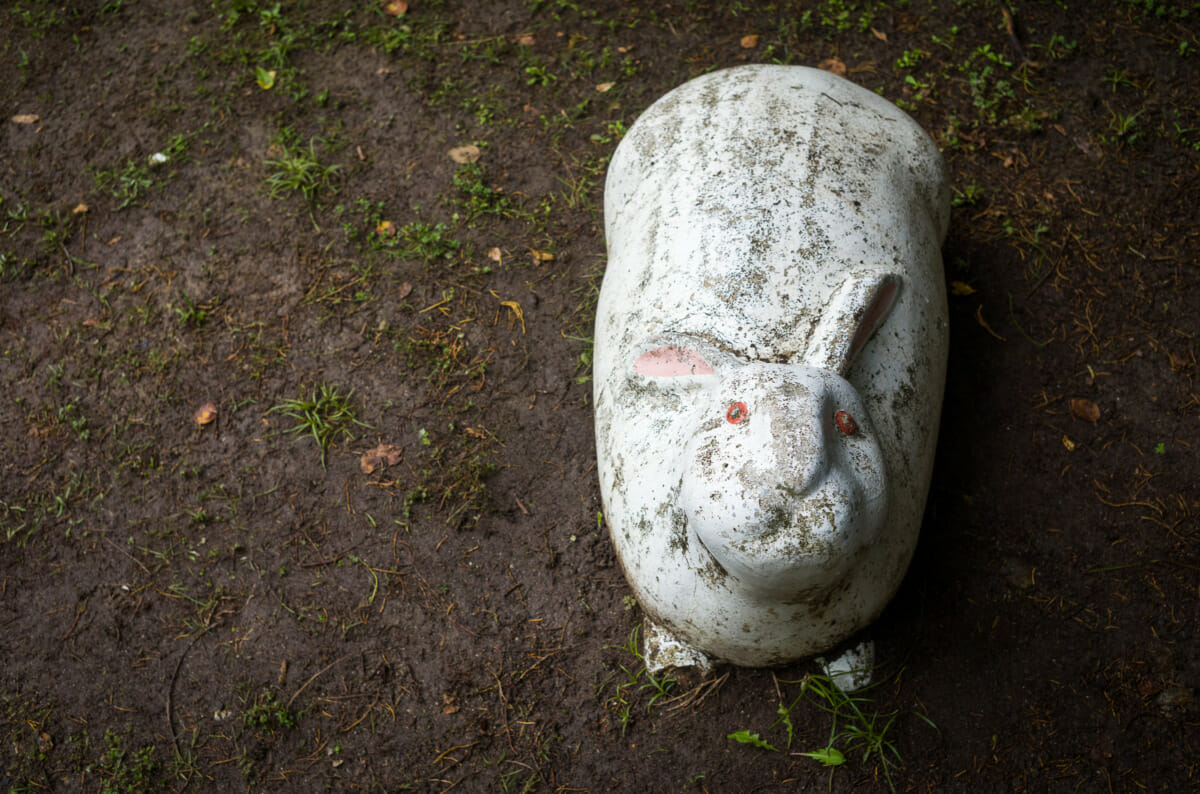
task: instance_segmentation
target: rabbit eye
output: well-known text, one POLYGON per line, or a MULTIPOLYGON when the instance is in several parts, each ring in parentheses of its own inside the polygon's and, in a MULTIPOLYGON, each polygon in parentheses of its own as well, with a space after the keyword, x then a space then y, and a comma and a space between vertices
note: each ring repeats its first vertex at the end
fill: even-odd
POLYGON ((835 415, 834 419, 839 431, 846 436, 850 436, 857 433, 858 427, 855 421, 851 415, 845 411, 838 411, 835 415))
POLYGON ((746 404, 739 401, 731 404, 727 411, 726 418, 729 423, 736 425, 741 423, 748 418, 748 410, 746 404))

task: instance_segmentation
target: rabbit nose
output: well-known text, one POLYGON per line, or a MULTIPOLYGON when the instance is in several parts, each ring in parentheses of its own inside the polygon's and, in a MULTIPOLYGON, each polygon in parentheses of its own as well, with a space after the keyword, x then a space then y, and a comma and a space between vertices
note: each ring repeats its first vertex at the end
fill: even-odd
POLYGON ((771 503, 785 504, 802 498, 818 487, 824 479, 830 467, 827 446, 826 429, 820 421, 798 421, 793 417, 781 417, 772 423, 771 441, 774 454, 767 457, 776 461, 777 466, 768 476, 775 481, 771 503))

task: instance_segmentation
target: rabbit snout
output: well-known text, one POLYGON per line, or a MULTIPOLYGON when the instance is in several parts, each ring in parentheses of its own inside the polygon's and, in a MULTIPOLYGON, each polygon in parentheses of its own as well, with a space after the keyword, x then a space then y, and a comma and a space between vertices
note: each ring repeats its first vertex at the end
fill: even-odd
POLYGON ((688 447, 688 459, 680 493, 691 529, 706 549, 738 584, 759 595, 788 600, 836 587, 854 565, 871 536, 878 532, 887 511, 883 457, 863 403, 852 386, 834 373, 801 365, 751 364, 721 384, 718 399, 688 447))

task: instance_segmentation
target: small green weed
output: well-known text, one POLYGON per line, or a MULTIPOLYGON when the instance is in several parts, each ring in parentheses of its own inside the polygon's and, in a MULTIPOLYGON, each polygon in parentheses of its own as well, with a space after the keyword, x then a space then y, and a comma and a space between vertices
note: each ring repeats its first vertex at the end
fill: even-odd
POLYGON ((979 203, 986 195, 986 190, 975 180, 973 179, 960 189, 956 187, 953 190, 953 195, 951 201, 952 206, 956 207, 973 206, 979 203))
MULTIPOLYGON (((892 765, 903 764, 902 758, 887 734, 897 716, 897 711, 881 713, 872 708, 873 701, 861 692, 849 693, 843 691, 828 675, 809 675, 800 681, 800 693, 787 705, 781 702, 777 710, 778 717, 770 727, 784 726, 787 738, 786 748, 790 749, 794 738, 793 712, 803 701, 831 715, 830 737, 824 747, 796 754, 811 758, 832 768, 843 765, 849 756, 861 751, 864 765, 874 758, 880 766, 890 789, 895 790, 891 775, 892 765)), ((727 735, 730 739, 762 749, 778 752, 777 748, 755 733, 743 730, 727 735)), ((918 713, 919 717, 933 725, 927 718, 918 713)))
POLYGON ((1060 60, 1066 58, 1077 49, 1078 42, 1074 40, 1068 41, 1065 37, 1059 34, 1053 34, 1043 49, 1049 57, 1053 59, 1060 60))
POLYGON ((153 185, 148 166, 130 160, 121 168, 94 172, 93 177, 97 189, 108 193, 119 201, 117 209, 124 209, 131 206, 145 195, 153 185))
POLYGON ((439 262, 447 262, 453 260, 462 247, 460 242, 451 236, 450 230, 444 223, 430 224, 419 222, 413 222, 403 226, 398 235, 402 244, 399 250, 402 256, 418 259, 429 265, 439 262))
MULTIPOLYGON (((621 646, 605 646, 605 648, 623 651, 634 657, 636 664, 628 667, 618 663, 618 668, 624 676, 624 680, 614 684, 614 691, 605 701, 605 707, 617 717, 622 736, 634 720, 638 697, 647 692, 651 694, 644 707, 647 714, 657 702, 667 697, 676 686, 676 681, 668 676, 654 677, 645 666, 645 658, 640 649, 639 637, 641 625, 633 629, 625 645, 621 646)), ((600 685, 601 692, 605 685, 600 685)))
POLYGON ((266 688, 257 695, 244 714, 244 723, 248 728, 265 733, 272 733, 278 730, 294 728, 297 722, 297 715, 286 705, 280 702, 274 690, 266 688))
POLYGON ((350 431, 351 425, 370 427, 357 419, 355 410, 349 403, 353 390, 344 395, 336 388, 323 384, 306 398, 302 397, 284 402, 271 408, 268 413, 278 412, 297 421, 296 425, 284 432, 310 434, 319 447, 322 468, 326 468, 326 453, 339 435, 351 441, 355 437, 350 431))
POLYGON ((101 794, 129 794, 151 790, 161 783, 158 776, 161 767, 156 758, 156 749, 151 745, 145 746, 135 752, 131 753, 126 749, 123 737, 109 728, 105 733, 104 738, 106 749, 97 763, 86 768, 85 775, 95 771, 103 780, 99 790, 101 794))
POLYGON ((512 201, 499 190, 484 183, 484 170, 478 163, 466 163, 459 168, 454 177, 454 185, 459 191, 462 197, 453 201, 465 214, 468 222, 481 215, 505 215, 513 213, 512 201))
POLYGON ((727 738, 732 739, 740 743, 749 745, 774 752, 778 752, 778 748, 761 739, 758 733, 750 733, 747 729, 729 734, 727 738))
POLYGON ((1119 145, 1135 143, 1141 136, 1141 132, 1138 128, 1138 119, 1143 111, 1139 111, 1132 113, 1113 112, 1108 128, 1112 136, 1106 139, 1119 145))
POLYGON ((333 179, 341 169, 339 165, 324 165, 320 163, 315 152, 315 139, 311 139, 307 149, 285 145, 283 153, 276 159, 268 160, 264 163, 271 171, 265 182, 269 194, 272 198, 281 199, 292 193, 299 193, 309 202, 314 201, 318 193, 329 188, 333 179))
POLYGON ((201 306, 197 306, 185 292, 182 296, 183 306, 174 309, 183 324, 197 326, 203 325, 208 316, 207 310, 201 306))

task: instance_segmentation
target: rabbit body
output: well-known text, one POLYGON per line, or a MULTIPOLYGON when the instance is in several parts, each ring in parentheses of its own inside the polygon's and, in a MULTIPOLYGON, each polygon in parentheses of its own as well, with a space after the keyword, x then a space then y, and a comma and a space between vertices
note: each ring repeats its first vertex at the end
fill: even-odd
POLYGON ((777 664, 828 650, 876 618, 897 589, 914 551, 929 482, 945 375, 947 314, 940 250, 949 219, 949 193, 944 166, 934 143, 909 117, 875 94, 831 74, 803 67, 747 66, 708 74, 675 89, 646 110, 628 132, 612 158, 606 183, 605 214, 609 259, 597 309, 594 367, 598 468, 606 517, 616 551, 640 605, 658 626, 716 659, 753 666, 777 664))

